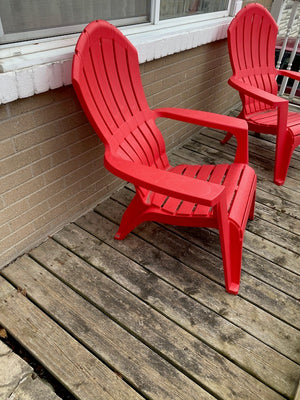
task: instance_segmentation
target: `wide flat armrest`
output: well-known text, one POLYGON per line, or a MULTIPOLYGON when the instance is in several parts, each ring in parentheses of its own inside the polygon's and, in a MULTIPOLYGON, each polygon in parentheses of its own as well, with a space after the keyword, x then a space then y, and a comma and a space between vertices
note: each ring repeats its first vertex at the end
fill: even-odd
POLYGON ((287 70, 278 70, 278 75, 281 75, 286 76, 292 79, 294 79, 300 81, 300 72, 293 71, 287 70))
POLYGON ((244 120, 224 115, 196 110, 177 108, 162 108, 153 110, 156 118, 160 117, 173 119, 185 122, 203 126, 210 128, 217 129, 232 133, 237 138, 237 148, 235 158, 235 162, 242 163, 248 163, 248 123, 244 120))
POLYGON ((233 77, 231 77, 228 82, 230 85, 245 95, 247 95, 263 102, 269 105, 274 106, 280 106, 281 104, 288 103, 288 100, 284 99, 280 97, 255 87, 245 83, 240 80, 233 77))
POLYGON ((159 117, 174 119, 211 128, 223 130, 230 132, 234 134, 240 134, 241 130, 247 131, 248 127, 247 123, 243 120, 228 116, 214 113, 197 110, 186 109, 180 108, 162 108, 153 110, 158 118, 159 117))
POLYGON ((157 169, 158 168, 142 165, 138 165, 132 162, 120 159, 114 156, 106 150, 104 158, 104 165, 109 171, 123 179, 136 185, 165 195, 183 200, 208 206, 213 206, 226 197, 223 194, 225 187, 220 185, 204 181, 194 179, 190 177, 180 175, 169 171, 157 169))

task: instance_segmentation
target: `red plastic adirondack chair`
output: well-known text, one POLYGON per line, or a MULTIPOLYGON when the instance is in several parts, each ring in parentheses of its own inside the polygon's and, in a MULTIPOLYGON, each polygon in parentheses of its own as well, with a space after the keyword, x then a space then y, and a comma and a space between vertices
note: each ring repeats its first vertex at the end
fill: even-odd
POLYGON ((223 260, 226 290, 237 295, 240 281, 243 235, 248 218, 253 219, 256 184, 256 175, 248 165, 247 130, 246 122, 238 119, 205 112, 173 108, 167 108, 152 110, 148 106, 141 82, 137 52, 135 48, 119 30, 105 21, 94 21, 87 26, 78 41, 73 61, 72 77, 75 90, 83 108, 94 129, 105 145, 104 164, 110 172, 134 184, 136 189, 135 196, 125 212, 115 239, 122 239, 142 222, 150 220, 177 225, 218 228, 220 233, 221 248, 223 260), (155 122, 158 116, 229 131, 236 136, 238 144, 235 161, 232 165, 182 165, 171 167, 167 157, 163 137, 155 122))
MULTIPOLYGON (((233 74, 228 83, 239 91, 243 106, 242 110, 239 116, 247 121, 250 130, 261 133, 277 135, 276 144, 274 182, 278 185, 284 184, 293 151, 300 143, 300 113, 288 111, 288 101, 277 96, 278 90, 276 75, 284 75, 300 81, 300 73, 286 70, 276 70, 275 65, 275 49, 278 27, 268 10, 258 3, 251 3, 242 9, 232 21, 228 29, 228 39, 229 53, 233 74)), ((232 136, 229 132, 221 143, 226 143, 232 136)))

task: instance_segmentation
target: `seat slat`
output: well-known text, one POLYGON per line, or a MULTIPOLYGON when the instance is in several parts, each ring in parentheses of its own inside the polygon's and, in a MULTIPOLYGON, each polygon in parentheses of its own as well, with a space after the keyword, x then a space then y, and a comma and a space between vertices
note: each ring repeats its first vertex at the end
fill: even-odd
MULTIPOLYGON (((177 210, 177 214, 180 215, 191 215, 193 211, 196 206, 195 204, 190 202, 185 201, 179 206, 181 207, 177 210)), ((197 165, 189 165, 184 174, 186 176, 192 177, 193 178, 198 179, 198 175, 201 169, 201 166, 197 165)))
POLYGON ((227 206, 229 213, 231 209, 231 208, 236 192, 239 188, 241 177, 243 173, 244 167, 244 165, 236 164, 232 164, 229 169, 224 181, 224 186, 226 186, 226 194, 227 206))
MULTIPOLYGON (((258 124, 272 126, 276 127, 277 125, 277 111, 275 110, 271 110, 271 111, 254 114, 249 117, 249 121, 253 123, 258 124)), ((290 112, 288 115, 287 127, 292 131, 294 135, 298 135, 300 132, 300 114, 298 113, 290 112)))
MULTIPOLYGON (((213 166, 213 167, 210 171, 208 170, 210 172, 209 176, 205 179, 212 183, 218 184, 222 184, 225 174, 227 170, 228 166, 227 164, 219 164, 221 165, 213 166)), ((199 216, 200 215, 208 215, 210 211, 210 207, 205 206, 198 204, 196 208, 195 209, 194 214, 199 216)))
MULTIPOLYGON (((163 211, 173 214, 175 212, 181 201, 180 199, 170 198, 167 196, 157 193, 156 192, 151 200, 152 204, 160 208, 162 207, 163 211)), ((176 173, 182 175, 185 170, 187 166, 184 164, 175 167, 170 170, 174 173, 176 173)))
MULTIPOLYGON (((167 207, 168 211, 173 209, 176 214, 179 215, 191 215, 192 211, 195 206, 195 204, 190 202, 184 201, 183 202, 173 198, 169 198, 164 209, 167 207)), ((199 172, 200 166, 196 165, 186 165, 184 170, 182 172, 183 175, 188 177, 195 178, 198 172, 199 172)))

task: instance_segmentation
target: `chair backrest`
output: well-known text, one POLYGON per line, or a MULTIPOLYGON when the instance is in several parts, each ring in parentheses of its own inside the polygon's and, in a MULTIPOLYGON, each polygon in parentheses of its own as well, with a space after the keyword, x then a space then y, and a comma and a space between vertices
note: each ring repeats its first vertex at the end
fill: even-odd
POLYGON ((153 165, 165 169, 168 165, 163 137, 153 120, 153 113, 148 106, 141 81, 137 52, 135 48, 119 30, 106 21, 98 20, 90 23, 83 31, 77 43, 73 60, 72 73, 72 80, 75 91, 88 118, 94 129, 105 145, 105 149, 124 159, 147 165, 153 165))
MULTIPOLYGON (((274 94, 278 93, 278 86, 276 82, 275 55, 275 48, 278 29, 277 24, 267 9, 258 3, 250 3, 241 10, 232 21, 228 29, 228 45, 231 64, 234 76, 246 83, 274 94)), ((241 96, 244 107, 243 111, 248 114, 270 108, 263 103, 246 96, 241 96)))

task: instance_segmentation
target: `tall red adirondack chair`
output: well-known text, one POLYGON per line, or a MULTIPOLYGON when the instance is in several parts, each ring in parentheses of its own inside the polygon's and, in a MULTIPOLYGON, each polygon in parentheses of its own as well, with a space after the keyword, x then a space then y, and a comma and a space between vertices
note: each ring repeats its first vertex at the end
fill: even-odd
POLYGON ((248 218, 253 219, 256 184, 256 175, 248 165, 247 130, 247 122, 234 118, 205 112, 173 108, 167 108, 152 110, 148 106, 141 82, 137 51, 125 36, 116 28, 104 21, 94 21, 87 26, 78 40, 73 61, 72 77, 75 90, 83 108, 94 129, 104 143, 105 149, 104 164, 110 172, 134 184, 136 189, 135 196, 125 212, 115 239, 122 239, 142 222, 149 220, 178 225, 219 228, 226 288, 229 293, 238 294, 241 266, 243 235, 248 218), (238 144, 235 160, 232 165, 182 165, 171 167, 167 157, 163 137, 154 120, 159 117, 168 118, 228 131, 236 136, 238 144))
MULTIPOLYGON (((286 70, 276 70, 275 65, 275 48, 278 29, 277 24, 267 9, 256 3, 251 3, 243 8, 232 21, 228 29, 228 46, 233 75, 228 81, 231 86, 238 90, 243 104, 243 108, 239 116, 247 121, 250 130, 261 133, 276 135, 276 143, 274 181, 278 186, 284 184, 293 151, 300 143, 300 113, 288 111, 288 100, 278 97, 278 86, 276 80, 276 75, 284 75, 300 81, 300 73, 286 70)), ((226 143, 232 136, 229 132, 221 143, 226 143)))

